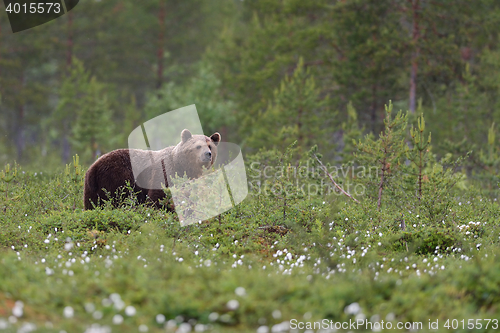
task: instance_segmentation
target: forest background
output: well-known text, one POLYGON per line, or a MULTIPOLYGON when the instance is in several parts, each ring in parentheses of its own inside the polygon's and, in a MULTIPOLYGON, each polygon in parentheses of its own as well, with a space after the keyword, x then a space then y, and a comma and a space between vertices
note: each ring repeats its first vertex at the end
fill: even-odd
POLYGON ((264 147, 283 149, 297 139, 299 149, 308 149, 316 143, 328 159, 344 162, 350 159, 351 141, 369 133, 377 135, 383 129, 384 107, 391 99, 396 110, 409 110, 411 119, 423 112, 433 139, 433 152, 439 155, 472 153, 467 162, 469 175, 478 170, 494 174, 498 164, 498 140, 488 143, 488 135, 500 121, 500 55, 499 40, 500 2, 493 0, 468 1, 428 0, 345 1, 340 0, 284 1, 267 0, 249 1, 230 0, 206 1, 151 0, 146 3, 126 0, 82 0, 76 8, 59 19, 20 33, 12 34, 6 15, 0 15, 0 164, 16 161, 28 168, 55 168, 69 162, 72 155, 79 154, 83 163, 89 165, 97 156, 113 149, 127 147, 127 136, 133 128, 153 117, 185 105, 196 104, 204 130, 208 133, 219 131, 225 140, 239 143, 248 154, 264 147))
MULTIPOLYGON (((0 328, 13 331, 68 332, 161 332, 170 331, 265 332, 289 331, 292 318, 315 321, 327 318, 339 323, 362 318, 373 322, 440 322, 439 333, 466 326, 481 332, 497 331, 499 314, 500 294, 499 124, 500 118, 500 6, 499 0, 145 0, 82 0, 67 15, 32 29, 12 34, 3 6, 0 17, 0 167, 0 328), (98 209, 83 211, 83 176, 96 157, 114 149, 126 147, 130 131, 157 115, 195 103, 206 135, 218 131, 223 139, 243 147, 250 194, 238 206, 207 221, 180 228, 176 215, 141 204, 128 195, 116 210, 111 201, 98 209), (352 195, 334 191, 330 180, 336 181, 352 195), (330 177, 320 167, 341 171, 330 177), (293 170, 305 170, 306 176, 293 175, 293 170), (365 167, 377 173, 357 173, 365 167)), ((218 198, 205 196, 207 203, 218 198)))

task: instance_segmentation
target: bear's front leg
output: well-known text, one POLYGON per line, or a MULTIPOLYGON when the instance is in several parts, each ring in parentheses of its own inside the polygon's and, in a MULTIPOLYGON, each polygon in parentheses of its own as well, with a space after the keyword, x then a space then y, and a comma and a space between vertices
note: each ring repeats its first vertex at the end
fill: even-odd
POLYGON ((150 189, 148 192, 149 202, 157 208, 160 208, 165 207, 168 211, 173 212, 175 211, 175 206, 174 208, 173 200, 170 194, 170 191, 167 190, 169 194, 168 197, 163 189, 150 189))

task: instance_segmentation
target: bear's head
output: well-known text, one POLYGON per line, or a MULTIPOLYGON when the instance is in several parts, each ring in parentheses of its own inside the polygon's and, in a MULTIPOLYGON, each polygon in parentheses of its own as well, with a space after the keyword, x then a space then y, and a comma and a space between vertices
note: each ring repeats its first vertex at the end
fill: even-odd
POLYGON ((173 156, 177 169, 181 169, 186 172, 187 176, 191 178, 197 178, 201 176, 203 169, 203 167, 207 169, 213 165, 217 156, 217 147, 221 139, 221 135, 217 132, 208 137, 204 135, 192 135, 188 129, 184 129, 181 134, 181 142, 175 147, 173 156))

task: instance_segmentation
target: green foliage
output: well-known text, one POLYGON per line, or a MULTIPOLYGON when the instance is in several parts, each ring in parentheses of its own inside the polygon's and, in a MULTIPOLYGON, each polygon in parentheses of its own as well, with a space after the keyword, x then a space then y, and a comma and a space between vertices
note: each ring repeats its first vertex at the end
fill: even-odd
POLYGON ((331 147, 326 136, 326 129, 332 126, 334 114, 328 111, 328 97, 323 97, 313 75, 309 69, 304 68, 304 60, 300 58, 292 76, 287 76, 281 81, 280 88, 274 91, 274 95, 267 107, 256 119, 249 115, 245 121, 252 131, 245 143, 254 148, 265 146, 271 148, 283 150, 296 140, 299 151, 303 152, 305 148, 312 146, 314 142, 320 141, 322 146, 331 147), (278 133, 278 135, 271 134, 278 133))
POLYGON ((465 175, 457 171, 464 162, 464 157, 453 161, 451 153, 438 161, 435 155, 431 153, 431 136, 425 134, 426 124, 422 114, 417 119, 417 126, 410 129, 410 149, 405 142, 408 117, 403 117, 401 111, 393 121, 390 116, 391 104, 388 108, 384 131, 377 141, 369 137, 356 145, 362 154, 356 154, 360 166, 379 165, 381 173, 376 187, 373 177, 358 180, 366 186, 368 192, 365 200, 374 201, 374 195, 370 191, 378 191, 377 208, 380 212, 375 215, 369 203, 363 206, 363 213, 347 210, 343 213, 346 220, 343 227, 346 231, 353 232, 368 228, 374 224, 370 221, 378 221, 380 227, 394 234, 386 244, 395 250, 410 251, 420 254, 432 253, 436 248, 447 251, 453 248, 460 248, 464 246, 458 229, 459 218, 454 211, 460 191, 466 190, 465 175), (384 205, 380 205, 384 194, 384 205), (371 216, 369 222, 365 216, 371 216))
POLYGON ((435 155, 431 153, 431 133, 426 139, 424 134, 425 126, 423 115, 417 117, 418 127, 410 131, 412 148, 407 150, 407 157, 411 164, 402 166, 399 176, 400 181, 393 186, 391 193, 394 197, 401 197, 406 199, 397 204, 400 209, 412 211, 417 211, 419 214, 427 217, 431 225, 438 226, 441 222, 445 223, 446 217, 449 213, 449 209, 455 201, 454 194, 457 189, 464 189, 465 185, 464 181, 465 177, 462 173, 458 172, 464 161, 468 156, 452 161, 452 155, 448 154, 438 162, 435 155))
POLYGON ((431 134, 430 132, 428 138, 426 141, 423 133, 425 129, 425 121, 422 113, 417 119, 418 125, 418 130, 412 127, 410 130, 411 140, 412 149, 408 150, 406 155, 409 160, 414 164, 417 170, 417 185, 418 197, 420 201, 422 194, 423 170, 426 166, 428 162, 429 158, 429 152, 431 140, 431 134))
POLYGON ((60 99, 56 111, 56 118, 60 119, 63 125, 64 134, 68 133, 69 129, 69 123, 73 122, 71 129, 71 136, 70 140, 73 146, 85 156, 89 156, 91 161, 96 157, 96 153, 108 145, 113 128, 111 118, 111 110, 107 98, 105 85, 97 81, 95 77, 90 77, 89 72, 85 70, 82 62, 75 58, 73 61, 73 65, 67 76, 63 81, 60 90, 60 99))
POLYGON ((107 96, 104 91, 105 87, 97 81, 93 76, 87 86, 88 91, 83 99, 85 105, 78 111, 78 116, 72 129, 73 136, 71 141, 74 147, 83 154, 88 155, 89 150, 91 159, 95 159, 101 150, 112 143, 111 134, 114 128, 111 118, 111 111, 107 96))
POLYGON ((79 155, 75 155, 73 158, 73 165, 71 166, 67 163, 64 174, 67 181, 69 187, 73 189, 74 193, 74 198, 73 209, 76 209, 77 203, 78 194, 82 186, 84 185, 85 173, 82 166, 79 163, 79 155))
POLYGON ((406 248, 408 252, 408 247, 418 254, 431 254, 437 252, 435 251, 448 253, 452 251, 456 248, 460 248, 461 244, 458 231, 453 229, 439 226, 428 226, 430 227, 419 228, 418 230, 411 232, 404 232, 402 236, 394 243, 397 250, 399 245, 399 251, 404 251, 403 243, 406 248))
MULTIPOLYGON (((2 96, 0 164, 13 159, 20 160, 22 154, 24 168, 36 168, 44 154, 40 154, 41 149, 51 153, 47 160, 60 162, 61 154, 65 163, 69 162, 73 153, 68 145, 73 125, 77 118, 76 109, 66 108, 63 115, 54 113, 61 97, 59 90, 72 64, 72 57, 78 58, 101 85, 106 85, 105 91, 93 100, 104 110, 106 105, 112 109, 111 122, 116 125, 104 142, 99 142, 101 153, 117 145, 125 146, 121 125, 132 94, 137 98, 137 107, 141 116, 147 95, 156 89, 158 81, 166 82, 178 79, 163 69, 175 63, 188 68, 188 76, 193 75, 191 67, 201 59, 207 46, 213 45, 224 25, 238 17, 235 3, 231 0, 221 0, 210 4, 203 1, 196 0, 188 4, 174 0, 154 0, 142 5, 130 0, 121 1, 112 0, 105 2, 94 1, 78 8, 78 14, 72 13, 59 20, 57 24, 43 26, 28 37, 18 39, 11 31, 7 17, 0 22, 3 42, 0 51, 0 92, 2 96), (165 7, 165 17, 161 23, 160 7, 165 7), (170 58, 164 58, 167 49, 170 54, 170 58), (60 28, 67 32, 61 35, 60 28)), ((87 151, 78 150, 83 162, 91 160, 92 150, 89 143, 79 141, 87 151)))
POLYGON ((359 153, 355 155, 360 164, 369 168, 373 166, 380 170, 376 175, 380 179, 366 179, 366 183, 370 190, 376 189, 377 193, 377 204, 379 209, 381 209, 383 190, 391 180, 400 166, 402 157, 406 150, 405 137, 405 132, 407 124, 408 114, 404 115, 401 110, 393 119, 391 114, 393 107, 391 101, 388 106, 386 104, 386 116, 384 122, 384 130, 376 141, 372 135, 367 135, 362 143, 361 139, 356 145, 359 153))
POLYGON ((20 167, 16 164, 18 163, 14 163, 14 165, 12 169, 11 170, 10 164, 6 164, 3 170, 0 171, 0 179, 1 183, 0 192, 4 192, 6 196, 2 197, 2 201, 6 201, 5 202, 3 209, 4 213, 7 208, 7 204, 9 200, 12 200, 16 198, 9 198, 9 189, 10 183, 16 179, 17 175, 20 170, 20 167))
MULTIPOLYGON (((110 0, 89 2, 62 22, 67 33, 61 36, 58 24, 46 24, 21 38, 3 33, 0 51, 1 136, 0 161, 11 161, 15 152, 48 168, 49 163, 59 168, 58 156, 61 145, 68 160, 71 155, 70 142, 83 160, 93 160, 98 150, 106 151, 119 142, 126 144, 127 133, 141 122, 143 113, 149 117, 196 102, 204 130, 243 140, 245 149, 259 152, 245 156, 251 193, 237 208, 197 224, 181 227, 173 214, 135 203, 130 185, 122 190, 123 202, 118 208, 111 202, 93 211, 82 211, 83 171, 78 160, 53 174, 30 165, 2 169, 0 184, 0 326, 8 331, 28 331, 26 324, 34 323, 39 331, 66 332, 98 330, 128 332, 200 331, 275 331, 274 325, 297 317, 314 323, 326 318, 338 323, 365 317, 375 321, 424 323, 439 320, 442 332, 448 320, 498 318, 500 275, 498 183, 499 153, 495 125, 500 121, 499 2, 494 0, 460 1, 449 7, 449 1, 269 1, 153 1, 146 3, 110 0), (421 100, 417 119, 383 110, 384 100, 393 99, 396 109, 407 107, 411 67, 416 64, 416 94, 421 100), (303 153, 316 144, 321 148, 313 149, 339 184, 349 192, 349 181, 357 185, 359 204, 333 190, 328 177, 303 153), (23 316, 16 317, 12 309, 23 301, 23 316), (135 315, 127 315, 126 306, 134 306, 135 315), (78 57, 68 69, 71 54, 78 57)), ((7 21, 0 19, 1 31, 8 31, 7 21)), ((205 199, 216 207, 216 196, 205 199)))
POLYGON ((341 154, 343 162, 346 163, 353 162, 355 158, 354 154, 357 150, 355 143, 361 138, 364 131, 359 125, 358 115, 356 110, 351 102, 349 102, 346 107, 347 115, 347 121, 343 122, 341 126, 342 130, 342 138, 344 146, 342 148, 341 154))
POLYGON ((8 192, 8 186, 17 176, 19 166, 15 163, 12 169, 11 170, 10 164, 6 164, 4 168, 4 170, 1 170, 0 175, 0 181, 1 179, 3 185, 7 186, 6 190, 1 190, 4 192, 8 192))
POLYGON ((293 164, 294 155, 297 151, 295 142, 282 153, 276 150, 262 151, 254 155, 249 156, 246 160, 249 183, 249 194, 252 198, 248 204, 251 212, 250 216, 259 222, 260 228, 268 232, 274 232, 280 234, 295 233, 312 233, 315 237, 323 231, 323 221, 325 198, 335 196, 331 183, 325 181, 325 177, 315 163, 305 154, 293 164))
MULTIPOLYGON (((74 198, 82 198, 80 165, 77 159, 62 172, 54 175, 19 173, 11 184, 12 195, 18 196, 0 218, 0 235, 0 312, 13 311, 10 305, 22 300, 24 313, 17 323, 8 322, 8 329, 20 328, 25 321, 65 331, 83 330, 91 323, 115 327, 114 321, 121 317, 120 331, 137 332, 139 325, 146 325, 151 333, 164 331, 166 321, 177 327, 190 321, 218 331, 252 331, 263 325, 275 325, 310 312, 313 320, 327 318, 342 322, 355 318, 349 309, 359 306, 364 315, 406 321, 445 320, 458 317, 491 317, 497 300, 499 263, 497 250, 500 232, 498 202, 485 199, 480 191, 468 188, 450 205, 444 225, 414 211, 407 213, 386 202, 380 211, 375 200, 364 199, 357 206, 343 196, 313 190, 325 177, 306 158, 293 165, 295 149, 293 145, 283 152, 265 150, 247 158, 249 179, 252 183, 250 195, 238 207, 210 220, 182 227, 172 214, 142 205, 124 205, 117 209, 110 204, 90 211, 74 209, 74 198), (135 315, 127 315, 132 309, 127 306, 134 306, 135 315), (69 317, 67 307, 71 307, 73 315, 69 317)), ((422 200, 427 196, 423 186, 422 200)))
MULTIPOLYGON (((487 104, 487 94, 483 92, 478 82, 479 80, 477 73, 474 73, 468 63, 461 67, 463 72, 461 80, 450 84, 450 88, 444 92, 440 98, 436 100, 432 112, 429 107, 425 112, 430 124, 434 124, 430 128, 433 133, 434 139, 442 145, 446 139, 456 143, 465 140, 470 144, 479 144, 481 147, 487 138, 487 131, 484 130, 490 126, 492 119, 491 112, 485 106, 487 104)), ((438 145, 436 148, 441 148, 438 152, 443 153, 451 151, 446 147, 442 147, 438 145)), ((471 149, 464 148, 466 152, 471 149)))
POLYGON ((495 124, 494 121, 488 131, 488 140, 486 148, 485 146, 486 153, 482 148, 475 157, 473 163, 477 168, 474 172, 473 177, 479 181, 482 186, 489 190, 492 196, 496 196, 498 188, 494 183, 498 183, 498 172, 500 165, 500 152, 496 137, 495 124))
MULTIPOLYGON (((223 97, 221 81, 214 74, 211 65, 206 61, 201 61, 195 66, 196 70, 195 74, 184 83, 180 83, 173 81, 168 82, 161 88, 149 97, 146 107, 145 106, 147 118, 152 118, 159 115, 188 105, 195 104, 203 127, 206 133, 213 133, 234 124, 235 105, 232 101, 223 97)), ((168 70, 172 72, 179 69, 179 66, 173 66, 168 70)))
POLYGON ((410 33, 406 24, 400 24, 398 20, 407 20, 406 16, 410 14, 406 3, 397 3, 405 8, 404 14, 394 10, 395 3, 387 2, 352 1, 331 5, 324 1, 328 9, 325 21, 333 22, 330 27, 323 23, 321 27, 333 47, 325 50, 325 57, 331 59, 328 63, 331 67, 331 81, 338 85, 337 93, 352 104, 359 112, 360 122, 375 135, 379 132, 385 115, 383 107, 388 99, 407 101, 407 96, 409 81, 407 77, 410 69, 409 58, 408 54, 402 57, 402 53, 409 53, 408 41, 410 33), (403 86, 404 92, 400 90, 403 86))
POLYGON ((124 115, 120 125, 121 131, 121 136, 118 141, 124 146, 128 145, 128 137, 133 130, 140 125, 142 116, 142 110, 138 106, 138 102, 135 94, 129 95, 129 101, 124 107, 124 115))

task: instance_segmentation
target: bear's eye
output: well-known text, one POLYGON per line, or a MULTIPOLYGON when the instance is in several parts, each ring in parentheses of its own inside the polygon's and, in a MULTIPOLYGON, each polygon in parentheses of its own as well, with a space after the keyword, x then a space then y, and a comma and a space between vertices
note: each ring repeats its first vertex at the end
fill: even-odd
POLYGON ((199 145, 195 148, 200 149, 201 149, 201 145, 199 145))

